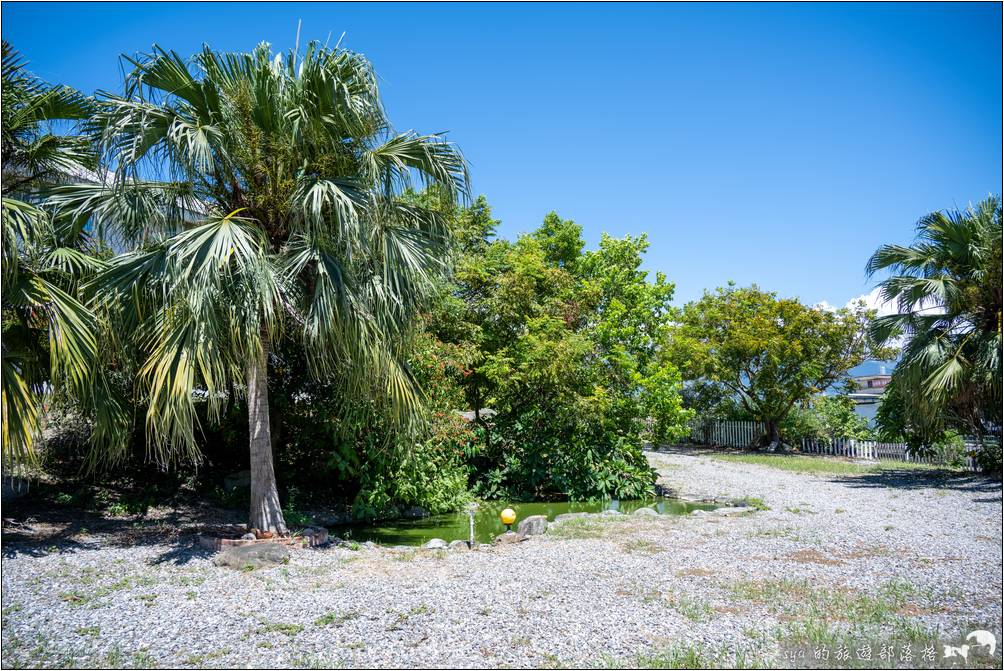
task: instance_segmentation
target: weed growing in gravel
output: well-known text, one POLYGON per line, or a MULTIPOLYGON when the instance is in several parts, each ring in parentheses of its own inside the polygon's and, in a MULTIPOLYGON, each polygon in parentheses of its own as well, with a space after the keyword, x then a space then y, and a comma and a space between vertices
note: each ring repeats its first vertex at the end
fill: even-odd
POLYGON ((87 627, 80 627, 75 630, 77 634, 85 636, 96 636, 100 634, 100 627, 96 626, 89 626, 87 627))
POLYGON ((258 630, 258 634, 277 633, 281 633, 291 637, 295 636, 302 632, 305 628, 303 625, 294 623, 264 623, 258 630))
POLYGON ((621 545, 622 549, 628 553, 655 554, 665 551, 665 547, 657 543, 644 539, 630 539, 621 545))
POLYGON ((144 603, 148 607, 152 607, 156 601, 157 595, 155 594, 144 594, 136 596, 136 598, 144 603))
POLYGON ((350 611, 342 613, 335 611, 331 611, 319 617, 314 622, 315 626, 322 627, 332 625, 340 625, 346 622, 359 617, 359 613, 355 611, 350 611))
POLYGON ((770 508, 762 498, 756 497, 748 497, 739 501, 739 505, 744 505, 750 507, 758 511, 767 511, 771 510, 770 508))
POLYGON ((909 599, 917 594, 917 590, 908 582, 901 580, 889 581, 872 592, 862 592, 836 587, 817 587, 808 581, 782 580, 766 580, 762 581, 739 581, 730 587, 735 598, 766 604, 772 614, 821 620, 840 620, 878 625, 892 623, 896 618, 896 613, 909 603, 909 599))
POLYGON ((90 591, 78 590, 73 590, 59 594, 60 599, 72 605, 84 605, 89 603, 93 605, 95 600, 109 595, 115 592, 142 586, 149 586, 156 583, 156 579, 151 576, 134 575, 125 577, 111 584, 100 586, 90 591))
POLYGON ((679 644, 657 652, 639 655, 628 663, 614 661, 607 658, 601 666, 612 668, 691 669, 721 668, 738 669, 754 669, 767 668, 768 664, 762 657, 746 650, 730 648, 726 646, 717 647, 700 647, 688 644, 679 644))
POLYGON ((666 600, 670 606, 686 618, 694 622, 699 622, 709 620, 713 614, 713 610, 709 604, 704 601, 684 595, 668 594, 666 600))
POLYGON ((817 514, 816 512, 807 507, 786 507, 785 511, 796 515, 811 514, 817 514))

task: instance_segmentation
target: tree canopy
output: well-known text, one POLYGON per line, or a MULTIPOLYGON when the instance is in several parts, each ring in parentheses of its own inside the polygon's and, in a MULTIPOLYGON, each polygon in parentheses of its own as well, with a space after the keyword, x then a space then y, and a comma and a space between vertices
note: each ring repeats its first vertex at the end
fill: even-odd
POLYGON ((886 402, 898 406, 885 408, 879 415, 888 433, 900 426, 905 436, 920 447, 948 425, 975 437, 995 436, 999 455, 1002 399, 1002 245, 1001 201, 998 196, 991 196, 965 210, 939 211, 923 216, 916 225, 916 239, 910 246, 886 245, 877 250, 865 267, 871 275, 887 270, 891 275, 880 283, 882 300, 897 305, 897 313, 877 318, 871 327, 875 339, 888 342, 904 341, 901 358, 894 374, 894 393, 887 394, 886 402))
POLYGON ((780 424, 796 404, 804 404, 813 396, 846 378, 849 370, 869 358, 884 358, 888 353, 874 348, 866 332, 870 313, 862 305, 833 311, 807 306, 794 299, 785 299, 754 286, 743 288, 730 284, 686 305, 681 314, 679 328, 672 339, 675 357, 688 379, 703 379, 725 387, 749 414, 767 425, 766 443, 776 443, 779 438, 780 424))
MULTIPOLYGON (((103 94, 90 123, 106 163, 115 169, 109 183, 69 185, 58 190, 51 202, 61 211, 89 217, 95 230, 142 247, 116 257, 87 286, 113 332, 112 348, 123 361, 136 361, 135 393, 145 407, 147 444, 157 461, 198 460, 196 397, 204 399, 215 422, 237 389, 247 389, 252 449, 252 522, 263 529, 285 532, 272 475, 266 369, 269 352, 286 338, 300 341, 311 374, 319 378, 337 370, 360 391, 377 379, 403 422, 415 415, 420 395, 400 356, 399 340, 438 274, 443 273, 446 229, 440 213, 399 197, 415 182, 437 184, 450 199, 466 192, 467 170, 459 151, 441 137, 393 131, 381 105, 374 72, 362 55, 310 42, 302 52, 275 55, 267 43, 248 53, 220 53, 206 47, 188 60, 156 46, 151 54, 127 59, 124 95, 103 94)), ((113 460, 125 453, 122 440, 105 446, 103 457, 113 460)))

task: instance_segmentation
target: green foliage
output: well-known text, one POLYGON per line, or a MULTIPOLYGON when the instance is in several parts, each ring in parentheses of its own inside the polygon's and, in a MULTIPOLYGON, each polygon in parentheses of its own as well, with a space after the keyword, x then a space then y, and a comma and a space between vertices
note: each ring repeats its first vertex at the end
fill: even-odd
POLYGON ((948 425, 946 413, 940 412, 935 400, 923 391, 920 376, 908 370, 896 372, 882 395, 876 414, 876 424, 880 438, 886 441, 904 441, 911 451, 920 454, 928 453, 932 447, 945 439, 948 434, 948 425))
POLYGON ((35 442, 41 430, 42 403, 68 395, 86 403, 91 371, 98 357, 97 322, 91 311, 78 298, 78 282, 102 266, 89 252, 94 249, 81 221, 55 218, 42 201, 42 195, 70 175, 92 168, 96 160, 85 137, 52 133, 53 122, 76 122, 88 117, 92 101, 67 86, 49 86, 27 71, 18 53, 4 40, 2 46, 2 197, 2 372, 2 460, 4 467, 36 462, 35 442))
MULTIPOLYGON (((139 248, 117 257, 85 287, 115 333, 107 354, 133 363, 136 373, 129 394, 139 398, 145 414, 147 450, 159 463, 199 462, 198 418, 215 425, 242 393, 251 364, 273 349, 299 347, 306 361, 305 374, 317 380, 336 375, 343 390, 360 395, 379 387, 395 422, 414 422, 420 413, 420 395, 401 357, 401 338, 444 267, 442 256, 446 231, 436 211, 400 199, 415 178, 439 186, 442 195, 452 200, 466 190, 467 169, 457 149, 440 137, 393 133, 385 116, 370 63, 362 55, 312 42, 302 50, 276 55, 265 42, 248 53, 219 53, 206 46, 189 60, 162 48, 128 60, 122 95, 102 94, 90 124, 104 160, 116 170, 110 183, 61 186, 48 201, 63 215, 89 218, 96 235, 112 235, 139 248), (175 181, 144 181, 152 164, 175 181)), ((98 456, 110 463, 124 456, 124 445, 112 442, 98 456)))
POLYGON ((642 237, 617 240, 604 235, 597 250, 585 251, 579 226, 550 212, 539 229, 514 241, 493 240, 495 223, 483 201, 472 211, 455 216, 465 231, 481 233, 465 237, 456 262, 455 282, 430 320, 433 335, 452 346, 463 369, 457 380, 471 409, 491 408, 495 416, 478 413, 475 438, 467 447, 475 494, 487 498, 634 498, 652 493, 654 477, 640 450, 643 439, 664 440, 683 432, 688 415, 680 403, 681 380, 678 371, 661 354, 668 333, 673 286, 659 274, 653 283, 639 267, 648 242, 642 237))
POLYGON ((1002 374, 1002 241, 1001 202, 999 196, 991 196, 964 211, 939 211, 923 216, 916 225, 917 239, 911 246, 885 245, 875 252, 866 266, 870 274, 886 270, 893 274, 880 283, 882 300, 896 304, 898 313, 876 319, 871 331, 880 342, 905 338, 901 359, 892 378, 897 390, 880 409, 880 423, 886 433, 902 433, 918 450, 930 447, 949 426, 976 438, 990 450, 989 463, 1000 453, 1002 414, 1001 378, 1002 374))
POLYGON ((786 437, 794 439, 801 438, 811 438, 819 441, 832 443, 837 440, 855 439, 860 440, 869 440, 874 437, 866 419, 855 413, 855 404, 849 396, 841 395, 815 395, 805 407, 795 407, 781 424, 781 433, 786 437))
POLYGON ((741 288, 731 284, 685 306, 679 331, 673 338, 676 359, 689 379, 703 379, 727 389, 750 416, 767 424, 766 441, 778 440, 781 423, 797 405, 807 403, 812 396, 845 379, 849 370, 869 358, 885 358, 885 352, 874 348, 866 335, 866 326, 871 314, 861 306, 831 311, 806 306, 794 299, 782 299, 757 287, 741 288))
MULTIPOLYGON (((276 468, 281 480, 296 483, 304 498, 323 504, 338 500, 351 502, 358 518, 375 518, 394 514, 398 505, 419 505, 434 513, 456 510, 469 500, 467 469, 463 460, 464 446, 473 436, 469 426, 452 411, 463 399, 459 389, 450 377, 455 374, 447 350, 443 350, 422 330, 410 338, 407 359, 411 373, 424 392, 425 422, 417 426, 400 425, 392 420, 392 410, 375 385, 360 395, 348 393, 345 381, 333 375, 320 382, 306 375, 306 361, 300 349, 292 346, 277 353, 271 373, 271 395, 276 421, 276 468)), ((286 508, 295 506, 292 499, 286 508)))

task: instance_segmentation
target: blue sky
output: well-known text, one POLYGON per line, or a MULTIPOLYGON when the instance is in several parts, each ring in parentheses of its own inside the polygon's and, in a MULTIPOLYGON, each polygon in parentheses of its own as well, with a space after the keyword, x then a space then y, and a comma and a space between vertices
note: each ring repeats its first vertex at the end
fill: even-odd
POLYGON ((369 56, 376 66, 391 119, 400 130, 447 131, 471 162, 474 191, 487 195, 507 237, 531 229, 552 209, 580 223, 591 246, 606 232, 616 236, 647 231, 651 244, 646 265, 676 281, 679 303, 729 280, 752 283, 813 303, 824 300, 839 305, 872 289, 862 271, 869 254, 883 242, 909 242, 914 221, 927 211, 966 204, 1002 188, 1001 4, 692 5, 684 4, 585 5, 331 4, 3 4, 3 37, 25 54, 36 74, 89 91, 120 87, 119 53, 147 50, 154 42, 188 55, 205 42, 220 50, 248 49, 264 39, 281 49, 291 47, 300 18, 303 38, 331 39, 369 56))

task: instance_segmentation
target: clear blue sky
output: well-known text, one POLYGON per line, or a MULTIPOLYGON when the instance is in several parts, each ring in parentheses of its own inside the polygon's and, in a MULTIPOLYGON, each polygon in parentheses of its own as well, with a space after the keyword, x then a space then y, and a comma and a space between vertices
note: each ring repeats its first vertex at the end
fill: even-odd
POLYGON ((303 20, 303 37, 338 40, 374 61, 391 118, 400 130, 448 131, 471 161, 474 190, 487 195, 508 236, 531 229, 552 209, 582 224, 591 246, 604 231, 614 235, 647 232, 652 243, 646 267, 664 271, 676 283, 681 303, 731 279, 763 286, 811 302, 825 300, 838 305, 870 289, 862 270, 868 256, 880 243, 909 241, 914 221, 927 211, 965 204, 1002 189, 1001 4, 696 5, 220 4, 3 4, 3 36, 25 54, 38 75, 87 90, 119 88, 118 53, 148 50, 153 42, 189 55, 205 42, 220 50, 249 49, 263 39, 282 49, 292 46, 298 18, 303 20))

